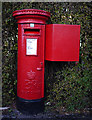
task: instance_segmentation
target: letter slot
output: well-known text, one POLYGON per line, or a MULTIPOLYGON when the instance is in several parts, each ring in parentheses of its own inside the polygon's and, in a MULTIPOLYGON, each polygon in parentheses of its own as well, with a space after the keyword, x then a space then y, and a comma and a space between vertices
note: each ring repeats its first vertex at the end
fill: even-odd
POLYGON ((24 34, 29 34, 33 35, 38 34, 36 35, 40 34, 40 29, 24 29, 24 34))

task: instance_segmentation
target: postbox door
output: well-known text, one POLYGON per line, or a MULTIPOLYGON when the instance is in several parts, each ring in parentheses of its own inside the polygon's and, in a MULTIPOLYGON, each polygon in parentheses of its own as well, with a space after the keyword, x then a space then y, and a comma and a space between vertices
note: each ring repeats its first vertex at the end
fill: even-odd
POLYGON ((29 99, 27 100, 39 99, 44 97, 44 49, 45 33, 45 25, 39 25, 34 28, 33 28, 28 27, 29 26, 29 23, 28 26, 24 25, 21 28, 21 24, 20 26, 19 24, 20 30, 24 31, 22 38, 22 42, 20 39, 18 45, 19 46, 18 55, 18 82, 17 87, 18 87, 17 91, 18 91, 17 93, 20 98, 29 99), (26 29, 25 29, 27 26, 28 28, 26 29))

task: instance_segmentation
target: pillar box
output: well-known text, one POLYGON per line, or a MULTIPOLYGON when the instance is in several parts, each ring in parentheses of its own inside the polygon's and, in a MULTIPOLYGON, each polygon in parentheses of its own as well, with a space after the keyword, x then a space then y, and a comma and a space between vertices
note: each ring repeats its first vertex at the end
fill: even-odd
POLYGON ((47 21, 50 16, 50 13, 42 10, 30 9, 26 9, 22 10, 17 10, 13 12, 13 16, 17 19, 18 27, 18 68, 17 75, 18 73, 17 82, 17 107, 21 112, 26 113, 35 113, 42 112, 44 108, 44 99, 43 101, 44 95, 44 60, 45 38, 45 29, 46 19, 47 21))
POLYGON ((18 57, 17 84, 17 108, 23 113, 28 114, 32 114, 42 112, 44 111, 44 62, 45 60, 52 61, 78 61, 79 59, 79 52, 80 32, 80 26, 78 25, 68 25, 54 24, 50 24, 46 25, 46 21, 50 18, 50 13, 46 11, 42 10, 32 9, 25 9, 23 10, 17 10, 13 12, 13 16, 17 19, 18 27, 18 57))

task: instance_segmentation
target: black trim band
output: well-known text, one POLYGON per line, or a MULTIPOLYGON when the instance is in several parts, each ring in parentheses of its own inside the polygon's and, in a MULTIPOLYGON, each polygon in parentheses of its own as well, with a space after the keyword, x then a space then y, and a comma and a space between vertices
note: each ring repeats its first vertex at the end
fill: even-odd
POLYGON ((40 113, 44 111, 44 98, 32 100, 28 100, 18 97, 17 98, 16 105, 18 110, 22 113, 25 114, 35 114, 40 113))

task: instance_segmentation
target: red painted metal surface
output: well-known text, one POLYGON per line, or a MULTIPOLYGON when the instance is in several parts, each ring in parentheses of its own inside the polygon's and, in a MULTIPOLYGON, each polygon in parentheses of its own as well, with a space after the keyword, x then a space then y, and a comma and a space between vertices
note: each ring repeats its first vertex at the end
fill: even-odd
POLYGON ((24 99, 28 100, 32 100, 39 99, 44 97, 44 57, 45 39, 45 28, 46 20, 50 17, 50 13, 47 12, 42 10, 30 9, 31 10, 25 9, 27 10, 21 10, 15 11, 13 12, 13 16, 17 19, 19 24, 18 25, 18 70, 17 75, 18 73, 17 86, 17 96, 24 99), (35 24, 31 24, 30 26, 30 23, 37 23, 35 24), (30 43, 30 46, 26 46, 29 45, 30 43), (28 50, 30 49, 31 51, 28 50), (30 53, 31 52, 33 53, 30 53))
POLYGON ((45 30, 45 25, 40 25, 36 24, 35 27, 35 29, 39 27, 39 31, 40 29, 41 31, 40 35, 36 34, 30 35, 30 33, 24 33, 24 28, 27 28, 31 25, 29 24, 19 24, 18 27, 18 32, 19 30, 18 35, 19 39, 18 40, 18 78, 17 91, 17 95, 21 98, 27 99, 30 100, 35 99, 39 99, 44 97, 44 46, 45 30), (26 55, 26 51, 27 39, 37 39, 37 55, 26 55), (41 65, 42 63, 42 67, 41 65))
POLYGON ((48 24, 50 25, 46 25, 46 41, 45 56, 45 60, 52 61, 79 61, 79 55, 80 39, 80 25, 70 25, 54 24, 48 24))
POLYGON ((50 13, 46 11, 42 10, 34 9, 24 9, 22 10, 17 10, 13 12, 13 16, 16 17, 17 21, 18 19, 18 23, 35 23, 46 24, 46 19, 47 21, 50 16, 50 13))

